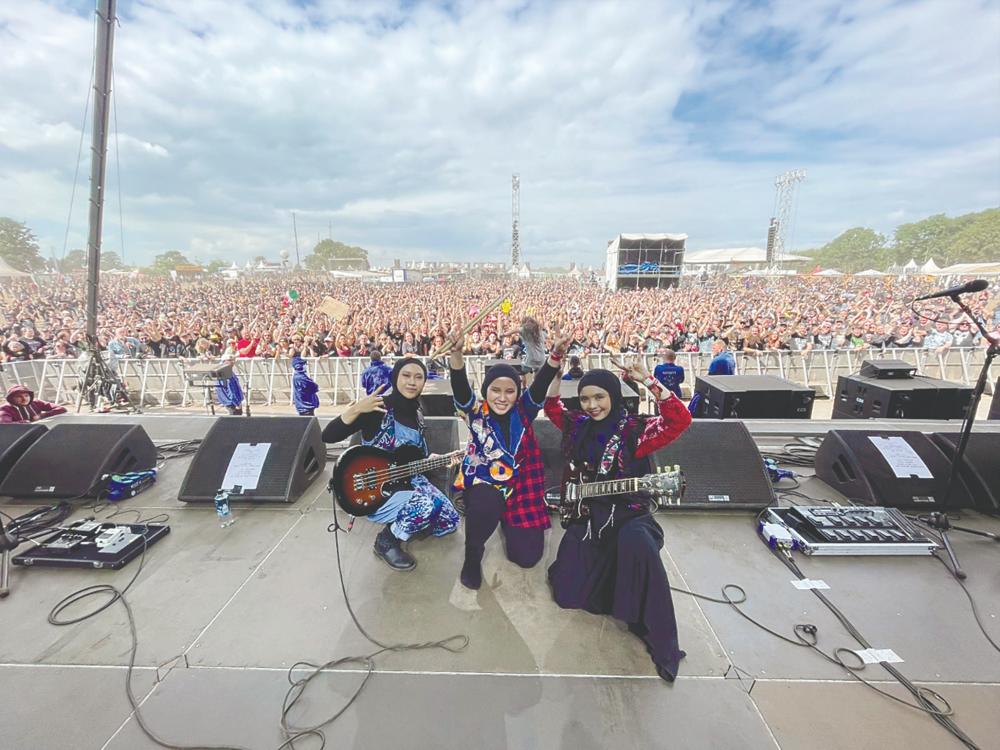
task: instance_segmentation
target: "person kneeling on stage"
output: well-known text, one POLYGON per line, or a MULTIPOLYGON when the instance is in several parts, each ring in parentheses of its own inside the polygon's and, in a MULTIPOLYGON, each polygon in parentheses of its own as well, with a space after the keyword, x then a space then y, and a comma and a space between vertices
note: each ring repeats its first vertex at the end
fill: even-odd
MULTIPOLYGON (((420 360, 409 358, 398 359, 390 374, 391 393, 383 395, 388 385, 383 385, 351 406, 340 416, 329 423, 323 431, 323 440, 328 443, 339 442, 360 430, 363 444, 391 451, 402 445, 417 445, 428 455, 423 416, 419 406, 419 397, 426 381, 426 368, 420 360)), ((400 544, 425 529, 440 538, 457 530, 459 515, 451 501, 423 475, 415 475, 411 481, 411 490, 396 491, 368 520, 385 525, 374 541, 374 553, 395 570, 406 571, 416 567, 416 561, 400 544)))
POLYGON ((533 567, 541 558, 544 548, 544 531, 551 526, 544 498, 544 474, 540 450, 531 425, 542 407, 549 385, 558 373, 559 365, 572 337, 566 336, 558 341, 528 390, 522 392, 521 374, 510 365, 500 364, 490 367, 484 378, 481 393, 484 400, 478 401, 472 392, 465 369, 461 343, 453 337, 449 363, 455 406, 466 414, 470 429, 470 438, 456 485, 463 490, 466 521, 465 558, 460 577, 463 586, 478 590, 482 581, 481 563, 487 541, 498 525, 502 525, 508 559, 524 568, 533 567))
POLYGON ((5 395, 7 403, 0 407, 0 423, 31 423, 52 416, 65 413, 67 408, 56 404, 40 400, 34 398, 34 393, 26 385, 17 384, 10 387, 5 395))
MULTIPOLYGON (((242 415, 242 404, 245 397, 240 384, 238 376, 235 371, 227 380, 220 380, 216 386, 216 395, 220 404, 225 407, 230 415, 242 415)), ((222 364, 233 364, 236 358, 228 352, 222 359, 222 364)))
MULTIPOLYGON (((626 622, 631 632, 644 640, 660 678, 673 682, 685 652, 679 648, 676 622, 669 584, 660 554, 664 539, 662 529, 652 516, 647 500, 627 495, 598 498, 589 503, 590 517, 575 521, 566 529, 555 560, 548 572, 555 602, 561 607, 611 615, 626 622)), ((645 383, 658 399, 659 415, 652 417, 627 414, 618 376, 607 370, 591 370, 579 382, 580 411, 568 411, 558 396, 551 392, 545 402, 545 414, 564 434, 563 449, 567 461, 584 470, 587 481, 602 481, 653 473, 650 455, 678 437, 693 419, 685 406, 675 395, 660 386, 640 364, 630 366, 628 374, 636 381, 645 383)))

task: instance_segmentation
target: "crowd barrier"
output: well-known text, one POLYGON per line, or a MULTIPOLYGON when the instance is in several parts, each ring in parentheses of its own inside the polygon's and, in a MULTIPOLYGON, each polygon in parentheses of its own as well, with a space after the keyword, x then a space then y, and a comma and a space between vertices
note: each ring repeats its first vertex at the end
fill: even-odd
MULTIPOLYGON (((974 383, 984 358, 983 348, 955 348, 940 354, 925 349, 863 350, 821 350, 808 353, 790 352, 762 352, 758 355, 736 354, 738 374, 775 375, 815 389, 820 397, 834 394, 838 376, 857 373, 864 359, 881 358, 900 359, 916 365, 917 373, 969 385, 974 383)), ((204 399, 204 389, 187 385, 182 362, 177 359, 135 359, 118 361, 118 368, 133 395, 146 407, 201 405, 204 399)), ((86 369, 86 360, 43 359, 4 364, 0 370, 0 385, 4 389, 15 383, 24 383, 34 390, 37 398, 67 404, 75 404, 78 383, 86 369)), ((292 400, 292 380, 291 359, 238 359, 235 368, 253 404, 290 404, 292 400)), ((361 397, 360 374, 370 362, 367 357, 346 358, 308 358, 308 372, 319 385, 323 405, 347 404, 361 397)), ((711 354, 680 352, 676 360, 686 371, 685 394, 689 394, 696 376, 706 372, 711 354)), ((466 357, 471 381, 476 385, 481 383, 486 357, 466 357)), ((609 354, 581 356, 584 368, 610 367, 609 354)), ((991 394, 998 373, 991 371, 987 394, 991 394)), ((658 360, 655 355, 644 355, 650 371, 658 360)))

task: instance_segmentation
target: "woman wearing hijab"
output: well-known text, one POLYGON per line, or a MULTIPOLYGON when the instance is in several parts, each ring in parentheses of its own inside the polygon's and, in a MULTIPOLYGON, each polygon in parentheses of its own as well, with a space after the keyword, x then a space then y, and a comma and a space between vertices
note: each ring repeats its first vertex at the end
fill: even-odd
POLYGON ((460 341, 453 336, 449 342, 453 347, 449 361, 452 386, 456 407, 467 415, 471 435, 456 485, 463 490, 466 521, 465 559, 459 580, 469 589, 478 589, 482 583, 481 564, 486 542, 500 524, 503 529, 508 559, 524 568, 533 567, 541 558, 544 548, 544 531, 551 526, 544 500, 544 474, 541 455, 531 424, 542 407, 548 387, 558 373, 560 362, 568 346, 570 336, 559 338, 529 389, 523 391, 521 375, 512 365, 498 364, 490 367, 485 376, 481 391, 482 400, 476 399, 468 382, 460 341))
MULTIPOLYGON (((419 406, 419 397, 426 381, 427 369, 419 359, 402 358, 396 361, 390 376, 391 393, 383 395, 388 385, 382 385, 370 395, 354 403, 341 415, 329 423, 323 431, 323 440, 328 443, 340 442, 360 430, 363 444, 391 451, 402 445, 417 445, 428 456, 424 421, 419 406)), ((417 562, 400 544, 419 532, 429 530, 434 536, 441 537, 453 532, 458 526, 459 516, 450 500, 423 475, 416 475, 411 480, 412 489, 395 492, 369 520, 386 525, 375 538, 374 553, 395 570, 406 571, 414 568, 417 562)))
MULTIPOLYGON (((626 622, 631 632, 643 639, 661 678, 673 682, 685 653, 680 649, 670 588, 660 554, 663 543, 663 531, 651 515, 647 500, 628 495, 616 495, 590 502, 590 517, 572 523, 566 530, 548 574, 555 601, 563 608, 583 609, 596 614, 609 614, 626 622)), ((566 460, 582 468, 591 482, 652 474, 651 454, 676 439, 693 420, 685 405, 668 390, 662 388, 640 364, 631 365, 627 373, 634 381, 643 382, 658 399, 659 416, 649 417, 628 414, 624 405, 619 377, 608 370, 592 370, 583 376, 578 387, 581 411, 568 411, 559 397, 551 394, 545 401, 545 414, 564 434, 563 447, 566 460)))

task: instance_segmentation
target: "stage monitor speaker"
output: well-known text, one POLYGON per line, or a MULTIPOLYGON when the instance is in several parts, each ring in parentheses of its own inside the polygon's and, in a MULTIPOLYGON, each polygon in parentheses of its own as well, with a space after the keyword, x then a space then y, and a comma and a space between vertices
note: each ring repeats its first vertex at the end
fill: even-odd
POLYGON ((993 395, 989 412, 988 417, 989 420, 1000 420, 1000 379, 999 377, 994 387, 993 395))
POLYGON ((810 419, 816 390, 778 377, 762 375, 714 375, 696 377, 695 390, 703 395, 696 416, 719 419, 738 418, 788 419, 792 418, 810 419))
POLYGON ((839 376, 832 415, 833 419, 860 419, 877 418, 941 420, 952 419, 963 419, 971 401, 972 388, 946 381, 920 376, 907 379, 880 379, 855 376, 839 376))
POLYGON ((905 379, 913 377, 916 372, 916 366, 901 360, 891 359, 879 359, 875 360, 864 360, 859 372, 860 376, 880 379, 905 379))
POLYGON ((178 496, 183 502, 213 502, 217 491, 221 488, 238 447, 268 444, 254 487, 244 486, 240 494, 230 495, 233 501, 268 502, 294 502, 323 470, 326 462, 326 450, 318 420, 313 417, 221 417, 210 428, 189 467, 178 496))
MULTIPOLYGON (((974 433, 970 434, 963 458, 963 464, 959 468, 961 476, 980 510, 995 511, 1000 510, 1000 433, 974 433)), ((957 448, 960 433, 935 433, 931 437, 951 462, 957 448)))
POLYGON ((80 423, 62 422, 56 424, 29 447, 11 469, 0 487, 0 494, 18 498, 74 498, 97 497, 103 488, 102 477, 107 474, 117 474, 154 468, 157 460, 157 449, 141 425, 117 423, 80 423))
MULTIPOLYGON (((867 504, 932 511, 941 510, 949 475, 950 460, 925 433, 910 431, 831 430, 818 450, 815 461, 816 476, 853 501, 867 504)), ((971 507, 975 504, 964 482, 958 481, 949 503, 950 508, 971 507)))
POLYGON ((450 380, 436 378, 427 381, 419 398, 420 407, 424 415, 428 417, 455 417, 456 411, 452 387, 450 380))
POLYGON ((5 478, 13 466, 23 455, 30 446, 47 432, 47 426, 37 423, 0 424, 0 483, 5 478))
POLYGON ((701 422, 695 421, 685 430, 679 438, 654 454, 654 463, 657 467, 679 465, 686 479, 686 492, 680 505, 668 506, 667 510, 704 509, 717 510, 734 509, 759 511, 775 503, 774 488, 766 473, 761 456, 746 426, 740 421, 718 422, 701 422))
POLYGON ((562 448, 563 432, 547 419, 538 418, 532 424, 543 462, 546 490, 554 490, 561 489, 565 464, 562 448))
MULTIPOLYGON (((432 416, 424 418, 425 430, 425 439, 427 443, 429 453, 445 454, 463 448, 465 443, 460 440, 459 426, 462 420, 454 416, 445 416, 437 417, 432 416)), ((427 477, 432 484, 441 489, 451 498, 453 492, 452 483, 458 471, 453 467, 444 467, 428 473, 427 477)), ((361 444, 361 435, 358 431, 352 435, 348 442, 350 446, 361 444)))

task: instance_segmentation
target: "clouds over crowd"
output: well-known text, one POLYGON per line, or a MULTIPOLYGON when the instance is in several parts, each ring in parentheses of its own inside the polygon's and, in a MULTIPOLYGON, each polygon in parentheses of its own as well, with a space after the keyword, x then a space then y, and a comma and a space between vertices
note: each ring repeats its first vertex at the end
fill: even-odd
MULTIPOLYGON (((339 2, 120 0, 116 42, 117 144, 129 261, 145 262, 164 249, 179 249, 201 258, 270 255, 292 246, 291 211, 297 211, 303 250, 315 242, 317 232, 374 249, 376 259, 433 257, 503 259, 510 250, 510 173, 522 174, 522 247, 532 263, 599 262, 606 241, 621 231, 688 232, 691 247, 763 244, 774 198, 773 178, 788 168, 808 169, 800 192, 793 246, 820 244, 851 225, 866 224, 882 230, 937 212, 960 213, 1000 204, 1000 9, 991 2, 640 2, 339 2)), ((91 67, 94 21, 90 1, 7 3, 0 6, 0 212, 33 226, 44 247, 61 252, 91 67)), ((69 246, 84 245, 89 144, 85 139, 69 246)), ((107 249, 117 249, 116 143, 111 141, 107 249)))

